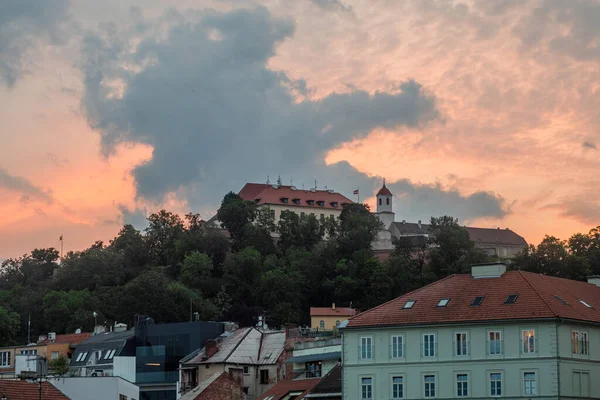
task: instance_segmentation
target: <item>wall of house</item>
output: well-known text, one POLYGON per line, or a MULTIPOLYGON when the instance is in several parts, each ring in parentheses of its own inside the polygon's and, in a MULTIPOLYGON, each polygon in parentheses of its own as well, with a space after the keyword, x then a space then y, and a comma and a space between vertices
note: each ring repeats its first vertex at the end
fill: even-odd
POLYGON ((435 376, 436 398, 456 398, 456 375, 467 374, 469 397, 490 397, 490 372, 500 372, 502 377, 502 397, 527 398, 524 394, 524 372, 535 372, 537 394, 550 398, 558 396, 557 345, 558 339, 555 322, 525 321, 519 324, 473 325, 467 327, 455 326, 439 326, 404 328, 391 328, 356 330, 345 330, 343 336, 343 391, 345 400, 360 399, 361 379, 365 377, 373 378, 373 399, 392 399, 392 376, 403 376, 405 399, 424 399, 424 376, 429 375, 435 376), (491 330, 501 331, 502 352, 498 355, 488 355, 489 344, 488 335, 491 330), (535 353, 523 354, 521 337, 523 330, 535 330, 535 353), (435 334, 435 357, 423 357, 423 334, 435 334), (360 358, 362 337, 371 337, 373 341, 372 358, 364 360, 360 358), (467 333, 467 355, 456 355, 455 334, 467 333), (391 343, 393 335, 403 336, 402 357, 392 358, 391 343))
POLYGON ((282 212, 286 210, 294 212, 299 215, 303 213, 307 216, 313 213, 318 220, 320 220, 322 214, 324 219, 325 218, 335 217, 336 219, 340 216, 342 209, 341 205, 336 209, 321 207, 315 206, 317 207, 298 206, 293 204, 290 199, 290 204, 286 204, 276 205, 272 204, 268 205, 264 205, 263 207, 269 207, 270 209, 275 211, 275 223, 278 223, 282 212))
POLYGON ((600 328, 594 326, 571 323, 569 324, 558 324, 557 329, 559 340, 559 354, 561 358, 560 365, 560 391, 562 396, 583 397, 591 395, 596 397, 600 397, 600 381, 596 378, 600 376, 600 328), (574 348, 572 340, 573 336, 573 332, 583 332, 587 334, 588 338, 587 354, 574 354, 574 348))
POLYGON ((9 355, 9 361, 8 359, 5 365, 0 365, 0 375, 3 374, 7 373, 14 370, 15 362, 15 348, 13 347, 6 347, 4 348, 0 348, 0 353, 8 353, 9 355))
POLYGON ((113 358, 113 364, 112 369, 107 370, 108 373, 112 373, 113 377, 114 376, 120 377, 128 381, 132 382, 136 382, 136 357, 117 356, 113 358))
POLYGON ((71 353, 70 346, 68 343, 50 343, 46 345, 46 353, 49 359, 57 358, 61 356, 70 357, 71 353))
POLYGON ((230 374, 223 374, 220 376, 201 393, 195 397, 195 400, 244 400, 244 394, 241 383, 241 377, 235 372, 232 377, 230 374))
POLYGON ((33 350, 37 350, 37 355, 39 355, 43 357, 46 357, 46 350, 47 350, 45 345, 40 345, 38 346, 28 346, 16 347, 15 349, 15 353, 16 355, 20 354, 21 350, 28 350, 26 351, 33 350))
POLYGON ((336 322, 339 321, 339 324, 345 320, 350 318, 350 316, 311 316, 311 328, 316 329, 320 329, 320 321, 323 320, 325 326, 324 330, 333 330, 336 326, 336 322))
POLYGON ((134 384, 117 377, 69 377, 50 380, 49 382, 71 399, 84 400, 111 400, 120 399, 120 395, 126 396, 126 400, 140 400, 139 388, 134 384))
POLYGON ((475 247, 480 249, 490 256, 494 257, 498 257, 500 259, 510 259, 514 257, 523 250, 526 246, 510 245, 503 245, 493 244, 479 243, 475 242, 475 247))

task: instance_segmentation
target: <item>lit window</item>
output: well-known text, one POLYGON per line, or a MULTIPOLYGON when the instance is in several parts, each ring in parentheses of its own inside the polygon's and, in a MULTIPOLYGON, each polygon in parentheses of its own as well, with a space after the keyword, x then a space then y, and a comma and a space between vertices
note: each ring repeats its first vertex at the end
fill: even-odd
POLYGON ((466 374, 457 374, 456 378, 457 388, 457 397, 468 397, 468 375, 466 374))
POLYGON ((404 304, 403 309, 409 309, 413 307, 416 302, 416 300, 406 300, 408 301, 404 304))
POLYGON ((467 348, 468 344, 467 339, 467 334, 466 332, 462 332, 460 333, 456 333, 455 336, 455 355, 458 356, 464 356, 468 355, 468 351, 467 348))
POLYGON ((586 302, 580 299, 579 301, 588 308, 592 308, 592 306, 586 302))
POLYGON ((506 297, 505 304, 514 304, 516 301, 518 297, 518 295, 510 295, 506 297))
POLYGON ((502 374, 500 373, 491 373, 490 376, 490 395, 493 396, 501 396, 502 394, 502 374))
POLYGON ((369 378, 361 378, 361 400, 372 400, 373 398, 373 383, 372 378, 368 377, 369 378))
POLYGON ((446 298, 447 299, 442 299, 438 301, 437 307, 445 307, 448 303, 450 299, 446 298))
POLYGON ((498 355, 502 354, 502 336, 501 331, 489 331, 488 336, 488 344, 489 342, 488 353, 490 355, 498 355))
POLYGON ((534 372, 524 372, 523 378, 524 380, 524 386, 523 384, 524 390, 524 394, 527 396, 532 395, 536 395, 537 393, 536 382, 536 373, 534 372))
POLYGON ((402 358, 403 356, 403 336, 401 335, 395 335, 391 337, 392 355, 391 353, 392 358, 402 358))
POLYGON ((572 331, 572 353, 580 355, 587 355, 589 354, 588 346, 589 348, 588 332, 572 331))
POLYGON ((320 320, 320 321, 319 325, 320 329, 324 329, 325 328, 325 324, 324 320, 320 320))
POLYGON ((424 397, 427 398, 435 398, 436 394, 435 377, 434 375, 425 375, 424 378, 424 397))
POLYGON ((424 334, 423 337, 423 357, 435 357, 436 352, 435 351, 435 334, 424 334))
POLYGON ((474 298, 471 304, 471 305, 476 306, 477 306, 481 305, 485 297, 483 296, 478 296, 474 298))
POLYGON ((535 331, 533 330, 524 330, 523 329, 522 334, 523 354, 532 354, 536 352, 536 346, 535 331))
POLYGON ((361 359, 364 360, 372 359, 372 341, 373 341, 372 337, 361 337, 361 347, 360 349, 361 359))
POLYGON ((392 398, 395 400, 404 398, 403 393, 404 395, 404 386, 403 377, 401 376, 396 376, 392 377, 392 398))

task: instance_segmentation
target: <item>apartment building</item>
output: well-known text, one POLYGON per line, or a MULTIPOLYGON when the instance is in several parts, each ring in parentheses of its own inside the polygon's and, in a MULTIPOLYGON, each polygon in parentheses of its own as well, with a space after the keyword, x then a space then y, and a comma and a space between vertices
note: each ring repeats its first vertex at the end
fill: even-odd
POLYGON ((473 266, 471 274, 453 275, 355 316, 342 325, 343 395, 344 400, 407 399, 493 398, 529 399, 533 397, 546 399, 581 398, 600 398, 600 286, 600 278, 591 278, 588 283, 517 271, 507 272, 504 264, 473 266))

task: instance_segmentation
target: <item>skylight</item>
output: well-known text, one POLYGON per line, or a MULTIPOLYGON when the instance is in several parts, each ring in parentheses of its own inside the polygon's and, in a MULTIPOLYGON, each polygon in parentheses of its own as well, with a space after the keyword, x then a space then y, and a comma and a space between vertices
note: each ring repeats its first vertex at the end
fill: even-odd
POLYGON ((408 300, 403 307, 403 309, 411 309, 414 305, 416 302, 416 300, 408 300))
POLYGON ((471 305, 473 306, 477 306, 481 305, 485 297, 486 296, 476 296, 472 301, 471 305))
POLYGON ((446 299, 440 299, 437 305, 437 307, 445 307, 448 303, 451 300, 448 298, 444 298, 446 299))
POLYGON ((506 304, 514 304, 516 301, 518 297, 518 295, 510 295, 506 298, 505 303, 506 304))
POLYGON ((588 308, 592 308, 592 306, 586 302, 580 299, 579 300, 580 302, 588 308))
POLYGON ((561 298, 560 296, 556 295, 554 297, 563 304, 566 305, 568 305, 568 302, 561 298))

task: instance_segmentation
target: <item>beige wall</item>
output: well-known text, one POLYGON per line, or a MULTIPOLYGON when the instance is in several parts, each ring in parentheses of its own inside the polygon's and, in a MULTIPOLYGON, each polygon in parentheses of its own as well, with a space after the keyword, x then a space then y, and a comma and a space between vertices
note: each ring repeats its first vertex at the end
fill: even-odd
POLYGON ((0 352, 3 353, 8 352, 10 355, 10 364, 8 365, 0 365, 0 374, 2 374, 6 370, 10 370, 14 369, 15 363, 15 348, 13 347, 6 347, 4 348, 0 348, 0 352))
POLYGON ((311 328, 316 329, 322 329, 319 322, 324 321, 324 330, 333 330, 336 326, 336 321, 342 322, 351 317, 347 316, 311 316, 311 328))
POLYGON ((276 205, 265 205, 262 207, 267 207, 275 211, 275 223, 277 224, 280 218, 282 211, 288 210, 300 215, 303 213, 306 215, 314 214, 319 221, 323 213, 324 218, 328 218, 332 216, 338 219, 343 207, 340 205, 338 209, 333 209, 321 207, 316 207, 296 206, 292 204, 284 204, 280 205, 278 204, 276 205))

